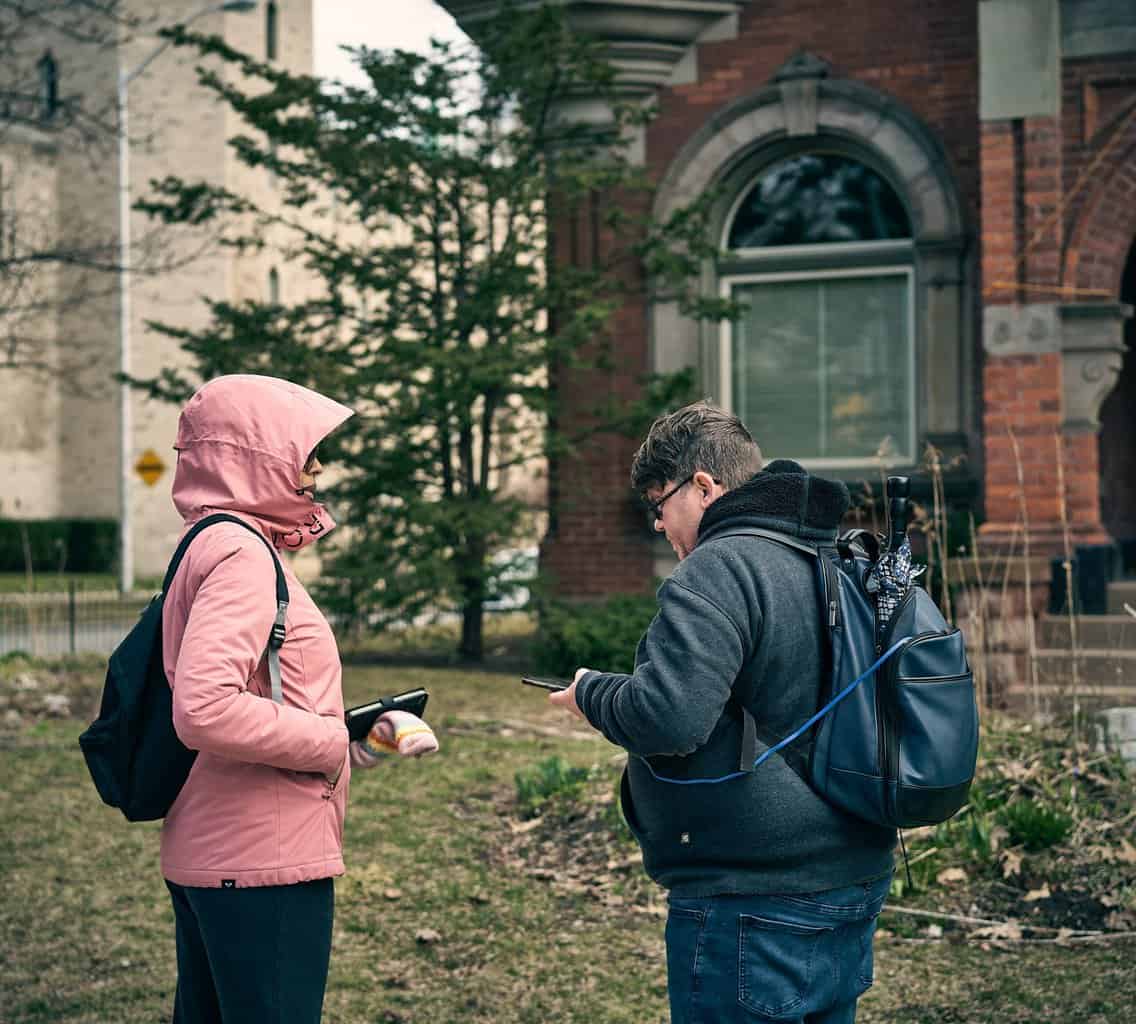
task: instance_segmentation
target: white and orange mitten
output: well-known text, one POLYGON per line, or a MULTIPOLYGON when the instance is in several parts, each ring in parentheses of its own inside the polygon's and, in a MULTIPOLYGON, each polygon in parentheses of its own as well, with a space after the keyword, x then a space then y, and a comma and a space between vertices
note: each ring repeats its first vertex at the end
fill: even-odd
POLYGON ((375 722, 366 738, 350 744, 351 760, 354 767, 371 767, 387 753, 396 753, 405 757, 418 757, 436 752, 439 746, 434 732, 424 720, 408 712, 395 710, 384 713, 375 722))

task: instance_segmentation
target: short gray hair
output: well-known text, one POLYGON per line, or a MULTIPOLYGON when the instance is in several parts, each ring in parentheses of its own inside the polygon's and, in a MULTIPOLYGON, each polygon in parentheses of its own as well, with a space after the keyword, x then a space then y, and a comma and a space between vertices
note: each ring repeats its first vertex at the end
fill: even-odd
POLYGON ((656 419, 633 459, 631 471, 631 486, 641 495, 651 487, 662 487, 669 481, 681 481, 699 470, 707 472, 728 490, 735 489, 762 469, 762 458, 759 446, 743 423, 704 399, 656 419))

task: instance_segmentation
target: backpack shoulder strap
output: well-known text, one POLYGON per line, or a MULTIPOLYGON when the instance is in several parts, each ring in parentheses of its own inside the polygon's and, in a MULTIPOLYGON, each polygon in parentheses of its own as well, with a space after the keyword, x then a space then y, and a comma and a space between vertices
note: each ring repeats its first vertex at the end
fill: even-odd
POLYGON ((814 545, 793 536, 776 531, 752 527, 716 536, 710 542, 731 537, 757 537, 770 540, 797 551, 813 559, 819 566, 819 579, 823 586, 822 601, 822 630, 842 625, 838 596, 838 570, 830 558, 824 555, 822 546, 814 545))
POLYGON ((283 704, 281 672, 278 652, 285 639, 285 619, 289 601, 288 589, 279 558, 267 538, 258 530, 240 518, 226 513, 214 513, 195 523, 181 540, 172 558, 163 582, 161 594, 165 595, 193 539, 206 528, 220 522, 230 522, 239 525, 260 539, 271 555, 274 567, 277 610, 267 646, 268 662, 273 701, 279 704, 283 704))
MULTIPOLYGON (((824 554, 821 547, 782 532, 755 527, 748 527, 713 537, 711 542, 729 537, 756 537, 769 540, 796 551, 810 558, 818 568, 817 585, 821 611, 821 635, 828 640, 822 643, 822 651, 830 666, 831 660, 832 629, 842 624, 839 597, 838 569, 831 559, 824 554)), ((741 758, 739 769, 743 771, 752 770, 756 760, 757 743, 759 739, 771 748, 779 740, 758 725, 752 714, 735 695, 734 699, 741 711, 743 723, 741 758)), ((784 760, 807 782, 805 760, 795 749, 782 746, 778 751, 784 760)), ((823 671, 828 671, 827 664, 823 671)))
POLYGON ((731 537, 758 537, 770 540, 799 551, 804 554, 815 557, 819 554, 818 547, 788 534, 756 527, 749 527, 712 537, 709 543, 731 537))

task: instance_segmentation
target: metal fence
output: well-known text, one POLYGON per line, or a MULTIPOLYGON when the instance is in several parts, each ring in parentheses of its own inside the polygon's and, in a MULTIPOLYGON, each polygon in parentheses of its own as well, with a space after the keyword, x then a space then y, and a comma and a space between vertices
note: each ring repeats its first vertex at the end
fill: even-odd
MULTIPOLYGON (((0 594, 0 657, 19 651, 35 657, 56 657, 72 654, 109 655, 134 624, 152 596, 148 591, 124 597, 115 590, 86 590, 73 584, 68 591, 29 594, 21 593, 0 594)), ((430 609, 407 621, 376 623, 370 629, 348 631, 334 615, 327 615, 343 649, 352 654, 384 652, 406 653, 453 649, 460 629, 461 616, 452 610, 430 609)), ((508 642, 526 631, 528 619, 523 610, 528 592, 505 601, 495 602, 486 608, 484 624, 487 646, 508 642)))
POLYGON ((67 592, 0 595, 0 657, 18 651, 37 657, 50 657, 82 653, 109 654, 134 624, 150 598, 149 594, 123 596, 115 591, 88 591, 72 586, 67 592))

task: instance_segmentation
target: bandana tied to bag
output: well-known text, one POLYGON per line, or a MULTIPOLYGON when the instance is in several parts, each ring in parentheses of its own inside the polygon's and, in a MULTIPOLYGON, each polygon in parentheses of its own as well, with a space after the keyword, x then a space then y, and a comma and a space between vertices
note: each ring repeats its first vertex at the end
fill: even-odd
POLYGON ((375 722, 366 738, 350 745, 352 766, 365 768, 372 767, 387 753, 395 753, 405 757, 418 757, 436 752, 439 746, 434 732, 424 720, 408 712, 395 710, 384 713, 375 722))

